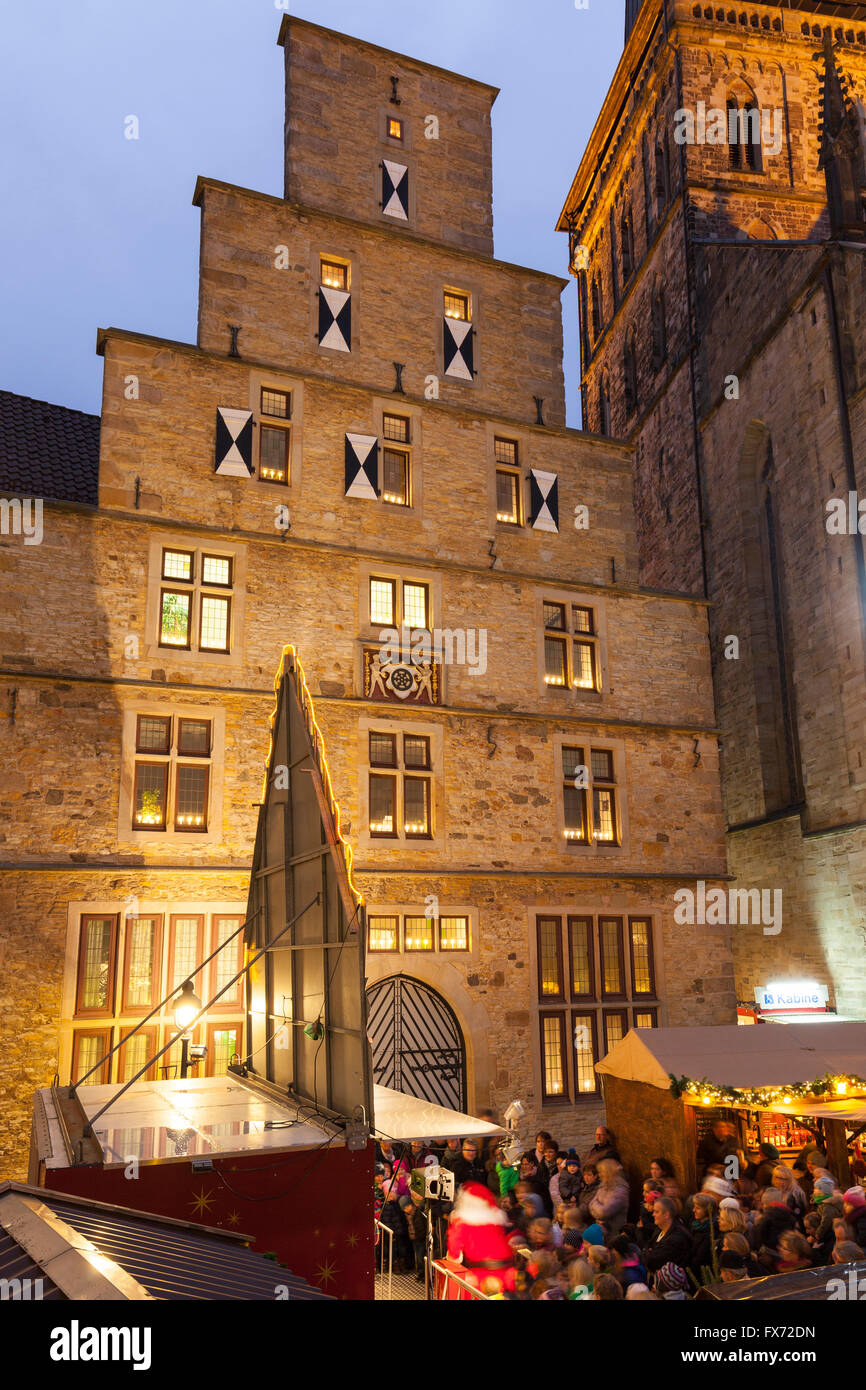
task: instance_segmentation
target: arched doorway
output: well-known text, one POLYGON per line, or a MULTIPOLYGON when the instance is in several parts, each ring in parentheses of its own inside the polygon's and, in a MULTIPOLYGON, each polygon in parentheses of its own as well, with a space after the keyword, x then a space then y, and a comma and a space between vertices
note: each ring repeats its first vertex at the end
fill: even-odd
POLYGON ((368 1014, 368 1035, 371 1043, 374 1079, 377 1083, 451 1109, 466 1110, 466 1055, 463 1034, 454 1012, 446 1000, 427 984, 405 975, 389 976, 372 985, 367 992, 368 1014))

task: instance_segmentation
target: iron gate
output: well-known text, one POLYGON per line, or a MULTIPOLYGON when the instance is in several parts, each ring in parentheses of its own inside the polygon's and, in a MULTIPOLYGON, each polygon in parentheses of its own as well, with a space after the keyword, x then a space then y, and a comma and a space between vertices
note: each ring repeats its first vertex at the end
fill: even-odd
POLYGON ((400 975, 386 978, 368 989, 368 1034, 371 1044, 374 1080, 379 1084, 455 1110, 466 1110, 466 1071, 464 1038, 454 1012, 445 1000, 429 986, 408 976, 400 975))

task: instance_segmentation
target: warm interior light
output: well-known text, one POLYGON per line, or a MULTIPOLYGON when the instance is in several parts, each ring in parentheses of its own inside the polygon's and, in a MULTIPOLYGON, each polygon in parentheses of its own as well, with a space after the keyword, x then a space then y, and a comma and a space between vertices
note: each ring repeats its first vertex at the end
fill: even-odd
POLYGON ((548 685, 560 686, 564 686, 565 682, 564 678, 560 676, 546 675, 545 680, 548 685))
POLYGON ((848 1083, 844 1081, 837 1081, 835 1088, 836 1094, 840 1096, 846 1094, 848 1087, 848 1083))
POLYGON ((497 512, 497 519, 499 522, 516 523, 517 519, 513 513, 497 512))
POLYGON ((564 832, 565 838, 572 840, 581 840, 584 838, 582 830, 574 828, 566 828, 564 832))
POLYGON ((285 480, 285 471, 266 467, 261 467, 260 472, 262 477, 267 480, 272 480, 281 482, 285 480))
POLYGON ((182 1032, 186 1031, 201 1011, 202 1005, 200 998, 194 992, 191 980, 186 980, 183 985, 181 993, 176 1002, 174 1013, 176 1027, 182 1032))
POLYGON ((705 1105, 709 1105, 711 1102, 711 1097, 705 1094, 702 1098, 702 1103, 705 1105))

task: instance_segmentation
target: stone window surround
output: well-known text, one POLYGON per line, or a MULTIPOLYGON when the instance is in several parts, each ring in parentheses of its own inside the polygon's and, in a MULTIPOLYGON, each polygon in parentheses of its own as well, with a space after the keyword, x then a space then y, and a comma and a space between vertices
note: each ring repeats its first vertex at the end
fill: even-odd
POLYGON ((383 503, 389 509, 393 508, 395 518, 402 514, 423 518, 423 411, 421 407, 413 404, 399 395, 373 397, 372 402, 375 432, 379 440, 380 458, 380 477, 384 476, 383 471, 384 464, 380 453, 388 446, 409 453, 409 485, 410 503, 407 507, 396 503, 383 503), (402 416, 410 420, 410 440, 408 445, 393 444, 384 438, 383 418, 385 414, 402 416))
MULTIPOLYGON (((302 481, 304 387, 303 380, 275 371, 267 371, 257 368, 250 371, 249 384, 249 407, 253 413, 254 427, 254 466, 256 470, 256 480, 261 482, 259 475, 261 424, 263 419, 261 411, 261 390, 270 388, 291 394, 290 442, 286 491, 300 488, 302 481)), ((273 492, 275 506, 281 498, 281 485, 273 483, 262 483, 262 492, 273 492)))
MULTIPOLYGON (((582 856, 619 857, 627 855, 630 849, 628 807, 626 792, 626 754, 624 741, 595 735, 591 729, 576 729, 567 733, 554 732, 552 739, 555 759, 556 815, 556 834, 563 854, 582 856), (590 748, 613 751, 619 843, 614 844, 566 841, 564 808, 562 790, 564 782, 563 767, 563 749, 565 747, 583 747, 588 766, 590 766, 590 748)), ((591 784, 587 790, 589 823, 592 824, 591 784)))
POLYGON ((480 326, 483 297, 480 282, 472 275, 470 265, 460 268, 469 272, 469 277, 457 282, 444 280, 432 290, 435 300, 433 307, 433 321, 436 325, 436 370, 441 384, 471 389, 482 384, 482 352, 483 334, 480 326), (442 324, 444 317, 444 295, 446 291, 469 296, 470 306, 470 320, 473 332, 473 361, 474 375, 471 382, 460 378, 445 375, 443 329, 442 324))
MULTIPOLYGON (((465 917, 469 919, 469 951, 440 951, 437 945, 432 951, 372 951, 368 955, 390 962, 392 969, 413 973, 415 962, 453 960, 465 963, 477 962, 480 953, 479 934, 479 909, 465 904, 452 904, 439 902, 438 917, 465 917)), ((410 916, 425 917, 425 903, 405 902, 366 903, 365 910, 367 919, 383 916, 401 917, 410 916)))
POLYGON ((509 426, 504 427, 491 422, 485 422, 487 463, 489 524, 496 529, 496 534, 500 536, 503 532, 522 533, 527 527, 528 506, 527 489, 527 480, 532 461, 532 433, 527 429, 509 426), (518 450, 518 465, 516 471, 519 475, 519 490, 520 520, 518 524, 498 522, 497 517, 498 510, 497 503, 496 480, 498 465, 495 456, 495 441, 498 437, 516 442, 518 450))
POLYGON ((331 250, 331 244, 311 238, 308 255, 310 283, 315 289, 310 298, 310 345, 313 353, 325 353, 326 357, 344 362, 354 355, 359 344, 358 306, 361 283, 360 261, 357 251, 346 252, 341 246, 331 250), (343 263, 349 267, 348 292, 350 296, 351 320, 350 350, 348 354, 340 349, 322 346, 319 341, 319 293, 321 286, 320 276, 322 259, 343 263))
MULTIPOLYGON (((240 666, 244 661, 247 545, 219 540, 210 545, 200 532, 186 537, 182 532, 156 531, 151 534, 149 542, 145 635, 143 658, 162 666, 167 662, 200 663, 204 665, 240 666), (162 578, 162 553, 164 548, 232 557, 232 587, 224 592, 231 597, 229 651, 225 653, 159 645, 162 578)), ((195 582, 195 593, 198 600, 202 580, 198 576, 195 582)), ((200 576, 200 566, 195 573, 200 576)))
MULTIPOLYGON (((534 591, 537 664, 537 677, 539 692, 557 701, 560 708, 570 713, 578 712, 582 708, 600 707, 604 697, 610 690, 608 654, 607 601, 601 594, 559 589, 550 586, 536 586, 534 591), (570 685, 562 687, 548 685, 545 679, 545 667, 543 606, 545 602, 564 604, 567 609, 574 605, 591 609, 594 611, 601 690, 588 690, 570 685)), ((571 671, 571 655, 569 651, 568 670, 571 671)), ((574 640, 569 632, 568 641, 574 640)))
MULTIPOLYGON (((573 1049, 573 1038, 569 1025, 571 1012, 597 1013, 599 1026, 597 1039, 598 1061, 603 1055, 603 1037, 601 1031, 601 1015, 604 1008, 627 1009, 630 1029, 633 1009, 642 1007, 645 1001, 629 998, 621 1003, 612 1000, 608 1004, 600 999, 586 1004, 573 1003, 542 1005, 539 1000, 537 936, 537 919, 547 917, 560 917, 564 923, 567 917, 582 916, 591 917, 596 924, 599 917, 622 917, 625 929, 629 916, 649 919, 651 926, 656 992, 655 1001, 646 1001, 645 1007, 657 1010, 657 1028, 666 1025, 665 986, 661 945, 661 931, 658 908, 646 909, 629 901, 622 894, 614 894, 606 905, 575 903, 533 907, 527 910, 527 925, 529 944, 529 1007, 531 1018, 533 1092, 539 1099, 539 1111, 549 1107, 556 1113, 563 1106, 592 1107, 604 1106, 600 1083, 598 1092, 557 1101, 544 1098, 542 1080, 540 1031, 539 1016, 544 1012, 566 1012, 566 1045, 570 1060, 573 1049)), ((624 950, 627 978, 631 986, 631 969, 627 937, 624 930, 624 950)), ((573 1077, 573 1063, 569 1060, 569 1088, 573 1077)))
MULTIPOLYGON (((371 577, 376 577, 422 583, 428 585, 430 630, 445 626, 442 620, 442 576, 440 571, 418 571, 395 565, 384 559, 381 563, 377 560, 362 560, 358 567, 358 607, 355 667, 355 688, 361 696, 364 688, 364 648, 379 643, 382 627, 369 622, 369 584, 371 577)), ((440 667, 440 705, 446 704, 447 678, 447 667, 443 662, 440 667)), ((432 707, 424 705, 403 706, 397 705, 397 709, 427 710, 432 707)), ((394 708, 387 702, 374 702, 386 709, 394 708)), ((381 431, 381 416, 377 413, 377 423, 381 431)))
MULTIPOLYGON (((175 916, 204 916, 206 931, 213 916, 246 917, 246 902, 137 899, 127 896, 102 899, 74 900, 67 904, 67 925, 61 995, 61 1011, 58 1042, 58 1072, 62 1079, 69 1076, 73 1055, 74 1032, 112 1030, 112 1044, 120 1040, 119 1029, 128 1029, 142 1020, 142 1011, 122 1012, 122 972, 125 965, 126 917, 160 917, 164 920, 160 953, 166 969, 170 917, 175 916), (117 985, 115 1011, 111 1016, 75 1019, 80 927, 82 915, 115 917, 119 919, 116 972, 117 985)), ((159 1047, 168 1039, 168 1031, 174 1031, 172 1016, 167 1004, 162 1013, 155 1015, 150 1026, 158 1028, 159 1047)), ((219 1022, 221 1027, 243 1022, 243 1008, 226 1012, 219 1022)), ((202 993, 202 980, 210 981, 210 968, 194 979, 194 987, 205 1003, 208 996, 202 993)), ((200 1024, 196 1040, 207 1041, 205 1036, 197 1037, 202 1028, 200 1024)), ((166 988, 164 979, 159 988, 166 988)))
POLYGON ((411 853, 413 857, 435 851, 440 854, 445 850, 444 730, 442 724, 415 718, 402 708, 394 710, 390 719, 383 711, 392 707, 384 705, 382 715, 362 715, 358 722, 357 784, 358 788, 358 826, 352 838, 357 851, 411 853), (373 837, 369 831, 369 735, 370 731, 401 735, 405 733, 428 737, 430 741, 430 812, 432 828, 432 838, 406 837, 400 830, 394 838, 373 837))
POLYGON ((222 704, 189 704, 177 701, 166 702, 138 697, 123 704, 117 838, 120 845, 134 845, 145 852, 152 852, 166 845, 189 850, 192 844, 219 845, 223 839, 225 709, 222 704), (175 770, 177 764, 188 761, 177 752, 177 718, 208 719, 211 724, 211 750, 209 758, 189 758, 189 763, 207 766, 209 773, 208 798, 208 829, 204 832, 186 832, 174 830, 172 819, 167 819, 166 829, 160 831, 132 829, 135 764, 139 755, 143 760, 168 762, 170 766, 169 783, 169 807, 173 807, 175 770), (139 716, 172 717, 172 751, 166 755, 136 754, 137 721, 139 716))
MULTIPOLYGON (((378 109, 377 141, 389 152, 383 156, 390 158, 401 152, 405 153, 413 149, 413 140, 412 121, 404 111, 389 102, 378 109), (403 128, 403 135, 401 140, 388 134, 389 121, 391 118, 401 119, 403 128)), ((411 191, 412 176, 410 172, 410 197, 411 191)))

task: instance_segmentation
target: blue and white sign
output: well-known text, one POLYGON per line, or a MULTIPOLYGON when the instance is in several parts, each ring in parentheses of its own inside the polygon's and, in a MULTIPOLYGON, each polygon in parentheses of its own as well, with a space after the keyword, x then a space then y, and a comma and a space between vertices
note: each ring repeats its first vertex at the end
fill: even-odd
POLYGON ((787 1012, 826 1012, 829 1000, 829 993, 826 986, 810 981, 793 981, 770 984, 766 987, 755 987, 755 998, 762 1012, 782 1013, 787 1012))

